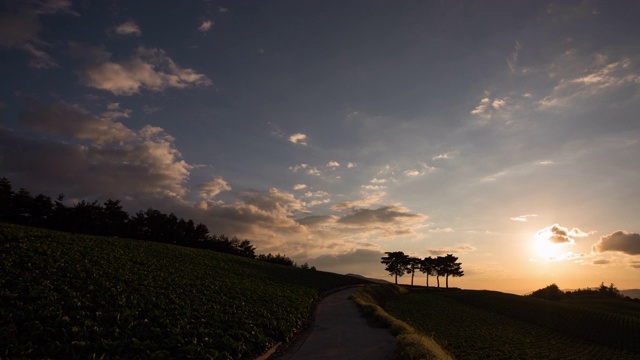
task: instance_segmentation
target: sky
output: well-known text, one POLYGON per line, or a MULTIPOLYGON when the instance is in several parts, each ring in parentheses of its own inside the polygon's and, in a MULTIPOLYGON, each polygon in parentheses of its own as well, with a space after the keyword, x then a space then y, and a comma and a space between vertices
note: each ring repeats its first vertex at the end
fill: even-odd
MULTIPOLYGON (((450 286, 524 293, 555 283, 563 290, 613 284, 620 289, 640 288, 640 21, 639 1, 382 1, 346 0, 300 1, 115 1, 3 1, 0 10, 0 175, 36 194, 65 195, 67 201, 119 199, 130 214, 149 207, 206 224, 213 234, 249 239, 260 253, 280 253, 326 271, 357 274, 391 280, 380 261, 385 251, 401 251, 421 258, 451 253, 458 257, 466 276, 450 280, 450 286)), ((415 281, 423 285, 426 276, 417 273, 415 281)))

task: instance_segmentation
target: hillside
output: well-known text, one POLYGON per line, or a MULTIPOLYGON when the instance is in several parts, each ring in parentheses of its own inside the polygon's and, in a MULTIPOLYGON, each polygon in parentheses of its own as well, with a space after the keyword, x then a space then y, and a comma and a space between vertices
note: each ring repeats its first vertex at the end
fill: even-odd
POLYGON ((598 298, 573 300, 551 301, 491 291, 428 289, 410 289, 408 294, 388 301, 384 309, 395 317, 406 322, 424 334, 431 336, 456 358, 467 359, 612 359, 636 359, 640 357, 640 345, 637 340, 640 336, 640 304, 619 299, 598 298))
POLYGON ((640 289, 629 289, 627 290, 620 290, 620 291, 624 296, 628 296, 631 298, 635 298, 640 299, 640 289))
POLYGON ((310 308, 321 293, 337 287, 364 282, 360 279, 329 273, 283 266, 215 252, 137 240, 78 235, 0 223, 0 358, 44 357, 63 358, 117 357, 121 356, 171 358, 181 357, 235 359, 254 358, 278 342, 287 341, 307 323, 310 308))

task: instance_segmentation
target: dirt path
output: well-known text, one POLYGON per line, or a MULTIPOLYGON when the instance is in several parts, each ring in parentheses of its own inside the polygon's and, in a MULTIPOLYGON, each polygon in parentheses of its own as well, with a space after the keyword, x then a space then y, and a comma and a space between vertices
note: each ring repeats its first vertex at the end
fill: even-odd
POLYGON ((385 360, 394 358, 394 337, 385 329, 371 327, 361 315, 357 306, 349 297, 358 288, 349 288, 332 294, 323 299, 318 305, 314 323, 306 338, 302 339, 284 354, 276 359, 281 360, 297 360, 342 359, 385 360))

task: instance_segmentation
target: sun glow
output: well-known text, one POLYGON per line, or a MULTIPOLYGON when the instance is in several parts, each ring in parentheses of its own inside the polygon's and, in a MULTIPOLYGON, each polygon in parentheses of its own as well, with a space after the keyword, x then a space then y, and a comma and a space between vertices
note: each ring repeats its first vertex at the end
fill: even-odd
POLYGON ((544 233, 539 233, 535 236, 533 245, 536 255, 546 260, 552 260, 558 258, 562 253, 562 244, 555 243, 550 240, 548 234, 544 233))

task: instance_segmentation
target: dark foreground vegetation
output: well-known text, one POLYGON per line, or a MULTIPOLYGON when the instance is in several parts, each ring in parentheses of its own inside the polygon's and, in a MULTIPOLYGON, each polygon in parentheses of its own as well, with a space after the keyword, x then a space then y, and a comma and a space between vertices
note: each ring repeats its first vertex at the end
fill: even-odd
POLYGON ((279 265, 221 253, 139 240, 73 234, 0 223, 0 358, 181 358, 252 359, 277 343, 288 340, 307 323, 310 309, 320 294, 331 289, 365 281, 352 277, 279 265))
POLYGON ((607 294, 570 297, 557 302, 528 296, 521 296, 491 291, 421 288, 408 288, 408 294, 387 298, 384 305, 385 311, 414 328, 421 334, 432 338, 454 357, 462 359, 640 359, 640 304, 607 294))

